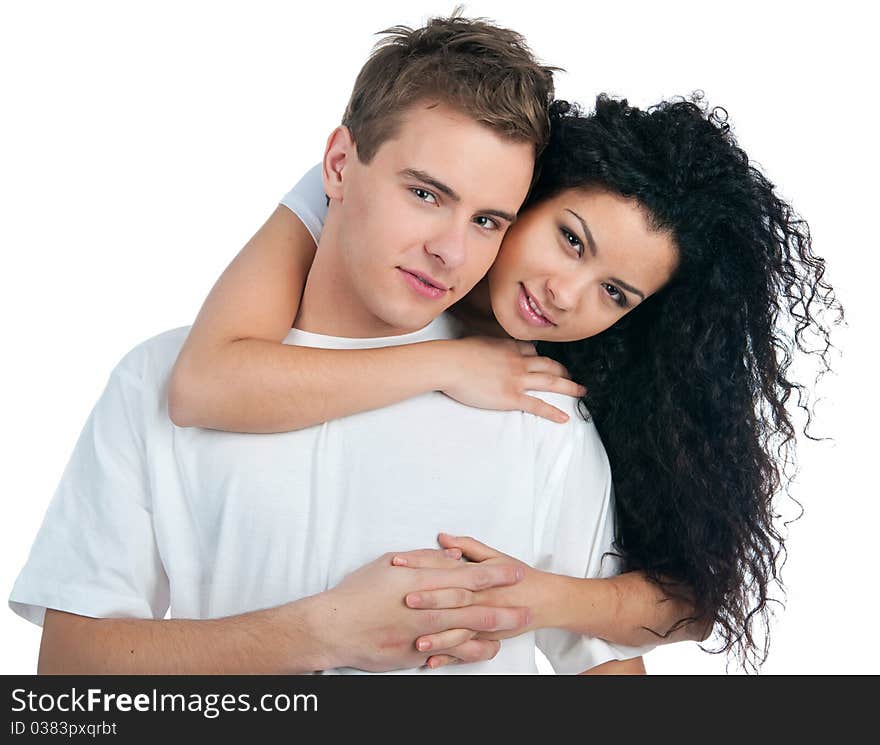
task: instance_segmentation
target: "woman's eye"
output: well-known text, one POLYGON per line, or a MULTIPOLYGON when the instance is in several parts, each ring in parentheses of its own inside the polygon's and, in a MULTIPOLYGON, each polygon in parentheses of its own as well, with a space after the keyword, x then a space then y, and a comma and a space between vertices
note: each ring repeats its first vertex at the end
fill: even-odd
POLYGON ((627 300, 626 295, 613 285, 605 283, 603 286, 606 292, 611 299, 621 307, 627 307, 627 300))
POLYGON ((475 218, 475 222, 481 227, 493 231, 499 229, 500 227, 499 223, 495 220, 489 217, 485 216, 479 216, 475 218))
POLYGON ((578 237, 566 228, 562 227, 560 231, 570 247, 574 249, 579 257, 583 254, 583 245, 578 237))
POLYGON ((437 202, 436 198, 434 194, 426 190, 419 187, 411 187, 410 191, 420 200, 432 204, 437 202))

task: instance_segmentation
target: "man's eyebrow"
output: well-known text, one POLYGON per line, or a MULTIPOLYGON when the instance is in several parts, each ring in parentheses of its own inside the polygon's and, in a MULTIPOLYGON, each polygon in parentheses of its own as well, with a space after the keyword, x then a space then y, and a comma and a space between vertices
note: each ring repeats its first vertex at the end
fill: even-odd
POLYGON ((516 221, 517 215, 505 211, 494 209, 479 210, 479 215, 485 215, 498 217, 512 224, 516 221))
POLYGON ((398 175, 408 178, 419 180, 431 186, 454 201, 458 202, 461 200, 459 195, 453 189, 424 171, 408 168, 400 171, 398 175))
MULTIPOLYGON (((580 223, 585 235, 591 255, 595 257, 597 254, 597 247, 594 239, 588 227, 586 222, 579 214, 566 207, 566 211, 573 215, 580 223)), ((645 298, 644 293, 631 285, 615 277, 610 277, 611 280, 624 289, 640 297, 644 302, 645 298)))
MULTIPOLYGON (((456 202, 460 202, 461 199, 457 192, 447 185, 437 179, 426 172, 417 169, 407 168, 398 172, 399 176, 418 180, 432 187, 456 202)), ((489 209, 479 210, 479 214, 498 217, 512 224, 516 219, 516 215, 506 211, 490 208, 489 209)))

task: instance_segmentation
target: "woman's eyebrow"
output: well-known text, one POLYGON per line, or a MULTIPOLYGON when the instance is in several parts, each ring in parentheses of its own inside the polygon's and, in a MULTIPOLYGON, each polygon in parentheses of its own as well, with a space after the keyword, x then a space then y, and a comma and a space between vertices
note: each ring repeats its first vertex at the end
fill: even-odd
POLYGON ((624 289, 632 293, 638 295, 644 302, 645 296, 641 291, 616 277, 609 278, 618 285, 624 289))
MULTIPOLYGON (((585 236, 591 254, 594 258, 598 252, 594 239, 585 220, 577 213, 568 208, 564 209, 571 214, 579 221, 584 232, 585 236)), ((644 302, 645 298, 644 293, 631 285, 615 277, 611 277, 610 279, 624 289, 640 297, 644 302)))
POLYGON ((597 248, 593 237, 589 229, 585 220, 577 213, 571 209, 565 207, 565 210, 574 216, 581 224, 590 252, 594 258, 597 254, 597 248))

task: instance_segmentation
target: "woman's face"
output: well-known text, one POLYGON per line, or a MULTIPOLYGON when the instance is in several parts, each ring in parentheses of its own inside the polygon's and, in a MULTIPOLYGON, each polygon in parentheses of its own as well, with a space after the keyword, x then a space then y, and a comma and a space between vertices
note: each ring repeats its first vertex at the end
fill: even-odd
POLYGON ((665 285, 671 277, 677 263, 677 252, 669 232, 653 230, 637 202, 596 188, 567 190, 524 211, 507 233, 498 256, 488 275, 492 308, 498 322, 514 338, 526 340, 568 341, 583 339, 600 333, 665 285))

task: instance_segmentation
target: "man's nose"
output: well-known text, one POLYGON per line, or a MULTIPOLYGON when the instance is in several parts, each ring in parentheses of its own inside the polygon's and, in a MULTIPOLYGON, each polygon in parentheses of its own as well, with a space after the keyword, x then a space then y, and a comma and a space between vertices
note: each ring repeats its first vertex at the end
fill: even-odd
POLYGON ((451 224, 425 243, 425 250, 443 264, 444 268, 448 270, 460 267, 466 261, 468 248, 467 246, 468 224, 451 224))

